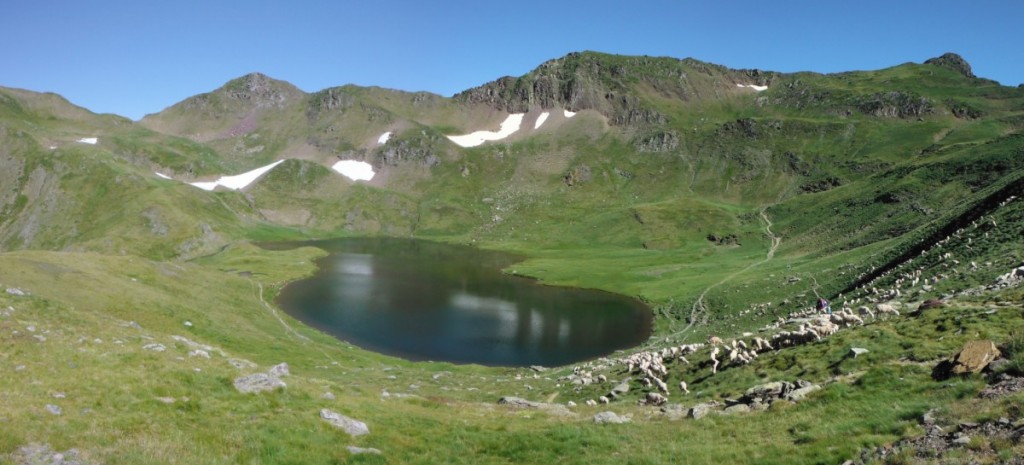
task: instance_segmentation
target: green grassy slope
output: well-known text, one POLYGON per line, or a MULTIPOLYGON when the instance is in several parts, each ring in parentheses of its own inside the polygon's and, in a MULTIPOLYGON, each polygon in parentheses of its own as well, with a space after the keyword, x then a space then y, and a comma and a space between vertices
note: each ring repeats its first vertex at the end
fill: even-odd
MULTIPOLYGON (((54 95, 0 88, 0 289, 21 289, 30 295, 0 294, 0 462, 26 443, 45 442, 60 450, 76 447, 101 463, 623 463, 838 463, 870 448, 922 433, 916 420, 934 407, 948 424, 1012 416, 1021 394, 994 400, 977 399, 981 376, 934 382, 930 367, 972 338, 1009 342, 1021 333, 1020 289, 957 293, 989 284, 1024 259, 1021 197, 1024 193, 1024 90, 999 86, 944 62, 829 75, 733 70, 689 59, 624 57, 588 52, 556 59, 521 77, 501 79, 454 97, 347 86, 310 93, 254 73, 134 123, 116 116, 91 114, 54 95), (635 405, 643 389, 603 408, 581 406, 610 386, 576 387, 559 380, 571 366, 545 371, 407 362, 358 349, 305 327, 273 307, 273 297, 283 284, 312 272, 317 249, 266 252, 249 241, 342 235, 410 236, 517 252, 527 258, 505 270, 552 284, 602 289, 642 298, 655 310, 655 330, 647 348, 754 332, 825 295, 837 304, 903 286, 899 298, 910 309, 929 298, 945 298, 949 306, 841 332, 825 341, 762 355, 755 363, 711 376, 705 350, 667 378, 688 381, 693 395, 670 398, 683 405, 735 398, 754 383, 801 378, 825 385, 812 399, 755 415, 672 422, 657 409, 635 405), (443 136, 498 126, 508 111, 528 112, 526 129, 505 141, 462 149, 443 136), (278 159, 288 160, 242 191, 204 192, 181 182, 243 172, 278 159), (285 388, 262 394, 240 394, 231 380, 282 362, 292 366, 285 388), (503 395, 582 405, 570 416, 493 405, 503 395), (372 434, 352 440, 316 417, 324 407, 368 422, 372 434), (328 168, 338 157, 366 160, 379 172, 371 183, 351 182, 328 168), (591 416, 606 408, 632 417, 629 425, 594 425, 591 416), (347 444, 382 449, 382 456, 351 456, 347 444), (552 112, 552 122, 534 131, 529 125, 543 110, 552 112), (929 288, 897 281, 915 272, 929 288), (846 356, 854 345, 872 351, 856 359, 846 356), (203 344, 211 358, 189 354, 203 344), (768 85, 762 93, 735 84, 768 85), (96 146, 75 141, 97 136, 96 146)), ((970 452, 991 460, 998 445, 978 443, 970 452)), ((620 368, 602 368, 612 381, 628 377, 620 368)))

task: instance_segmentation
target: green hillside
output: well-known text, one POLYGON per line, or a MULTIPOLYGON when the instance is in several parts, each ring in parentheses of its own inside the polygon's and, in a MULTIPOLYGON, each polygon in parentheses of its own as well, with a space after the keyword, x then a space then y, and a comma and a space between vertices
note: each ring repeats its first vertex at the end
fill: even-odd
POLYGON ((451 97, 348 85, 309 93, 256 72, 140 120, 94 114, 55 95, 0 87, 0 291, 0 448, 0 462, 29 463, 70 449, 86 463, 842 463, 846 460, 894 463, 1006 463, 1020 456, 1020 391, 981 396, 996 383, 1024 375, 1024 305, 1019 280, 1004 277, 1024 261, 1024 91, 980 78, 956 54, 880 70, 827 74, 735 70, 696 60, 580 52, 549 61, 523 76, 505 77, 451 97), (547 371, 406 361, 366 351, 308 328, 276 308, 273 298, 286 283, 313 273, 320 250, 267 251, 254 245, 258 241, 369 235, 412 237, 514 252, 526 258, 505 271, 555 285, 600 289, 640 298, 654 309, 654 332, 642 348, 547 371), (821 340, 763 351, 751 363, 727 362, 728 342, 795 331, 818 296, 831 300, 835 310, 891 303, 901 314, 870 317, 821 340), (712 335, 727 341, 715 367, 705 345, 662 376, 672 392, 665 406, 644 405, 653 388, 617 359, 645 351, 708 341, 712 335), (689 419, 685 412, 709 401, 732 407, 755 384, 799 380, 822 387, 798 401, 778 400, 765 410, 689 419), (935 365, 974 340, 994 340, 1006 358, 987 374, 936 377, 935 365), (284 362, 290 366, 284 387, 257 394, 240 393, 232 382, 284 362), (464 148, 447 137, 497 128, 511 114, 524 114, 521 128, 505 139, 464 148), (188 184, 246 172, 278 160, 285 161, 241 190, 202 190, 188 184), (371 434, 353 438, 318 417, 324 408, 364 421, 371 434), (365 161, 377 172, 372 181, 353 181, 330 168, 339 160, 365 161), (913 441, 936 437, 935 425, 945 428, 947 449, 923 456, 913 441), (624 379, 631 388, 607 405, 587 406, 624 379), (596 424, 593 416, 606 410, 631 419, 627 424, 596 424), (504 395, 542 403, 524 409, 495 404, 504 395), (379 449, 380 454, 353 454, 349 445, 379 449), (854 358, 852 346, 869 350, 854 358))

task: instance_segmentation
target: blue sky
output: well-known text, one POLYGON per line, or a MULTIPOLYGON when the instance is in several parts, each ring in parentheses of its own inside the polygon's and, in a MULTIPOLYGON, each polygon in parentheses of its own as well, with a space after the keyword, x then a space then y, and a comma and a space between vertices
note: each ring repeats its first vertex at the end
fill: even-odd
POLYGON ((5 44, 0 66, 0 86, 55 92, 95 112, 114 113, 136 119, 255 70, 311 91, 344 84, 373 85, 411 91, 425 90, 448 96, 506 75, 520 76, 547 60, 580 50, 636 55, 691 57, 736 68, 830 72, 882 68, 910 61, 919 62, 951 50, 967 58, 977 75, 1015 86, 1024 82, 1023 2, 1015 0, 981 1, 755 1, 531 1, 292 1, 92 1, 8 0, 0 12, 0 43, 5 44))

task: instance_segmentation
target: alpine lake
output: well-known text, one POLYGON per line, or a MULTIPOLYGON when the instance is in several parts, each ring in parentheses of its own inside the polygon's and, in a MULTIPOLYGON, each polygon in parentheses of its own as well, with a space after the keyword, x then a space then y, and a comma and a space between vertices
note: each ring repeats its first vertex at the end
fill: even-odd
POLYGON ((345 238, 328 240, 267 243, 260 246, 278 250, 312 245, 330 253, 319 261, 316 275, 285 285, 276 302, 287 313, 304 323, 361 348, 414 361, 430 360, 498 366, 559 366, 600 357, 644 342, 652 332, 652 311, 640 301, 625 296, 601 291, 544 285, 534 280, 501 271, 521 260, 516 255, 421 240, 389 238, 345 238))

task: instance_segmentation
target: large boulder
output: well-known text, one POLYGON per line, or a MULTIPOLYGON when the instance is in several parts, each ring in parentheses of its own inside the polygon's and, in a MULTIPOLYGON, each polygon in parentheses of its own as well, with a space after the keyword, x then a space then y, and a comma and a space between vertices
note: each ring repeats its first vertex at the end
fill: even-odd
POLYGON ((265 373, 258 373, 252 375, 241 377, 234 380, 234 387, 239 391, 243 393, 251 393, 274 390, 278 388, 283 388, 287 385, 276 376, 272 376, 265 373))
POLYGON ((762 384, 750 388, 745 392, 743 397, 747 402, 752 401, 770 402, 770 401, 784 396, 794 389, 794 384, 783 381, 777 381, 762 384))
POLYGON ((625 423, 629 422, 629 419, 625 417, 622 417, 613 412, 609 411, 597 413, 593 418, 594 422, 598 424, 604 424, 608 423, 617 424, 625 423))
POLYGON ((991 362, 1000 356, 1000 352, 993 341, 987 340, 981 340, 977 341, 970 341, 966 343, 961 351, 953 357, 952 373, 956 374, 977 373, 981 371, 991 362))
POLYGON ((716 410, 720 405, 716 402, 709 402, 707 403, 697 404, 691 408, 689 412, 689 416, 694 419, 699 419, 704 417, 716 410))
POLYGON ((353 437, 369 434, 369 428, 365 423, 348 417, 328 409, 322 409, 320 412, 320 417, 332 425, 342 430, 353 437))

